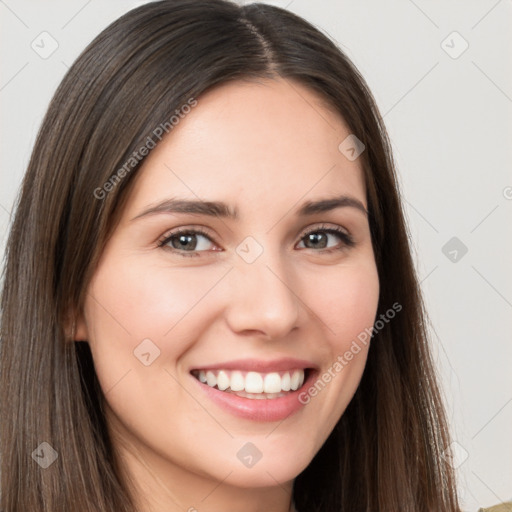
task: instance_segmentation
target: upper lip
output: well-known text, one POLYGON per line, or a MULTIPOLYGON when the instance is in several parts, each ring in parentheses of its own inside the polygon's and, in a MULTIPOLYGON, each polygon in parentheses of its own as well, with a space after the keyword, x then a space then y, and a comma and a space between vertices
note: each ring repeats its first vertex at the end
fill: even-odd
POLYGON ((223 369, 230 370, 253 371, 261 373, 266 373, 308 368, 317 369, 316 365, 310 361, 293 358, 279 358, 281 359, 268 360, 246 359, 233 360, 202 366, 195 366, 189 370, 191 371, 200 370, 219 370, 223 369))

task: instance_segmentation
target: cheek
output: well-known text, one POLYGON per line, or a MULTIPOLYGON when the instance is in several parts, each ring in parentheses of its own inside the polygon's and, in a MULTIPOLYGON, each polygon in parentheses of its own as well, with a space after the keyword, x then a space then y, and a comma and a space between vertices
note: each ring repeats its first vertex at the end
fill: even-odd
POLYGON ((358 387, 366 362, 370 341, 370 330, 374 324, 379 300, 379 282, 377 270, 374 261, 369 259, 356 265, 348 265, 317 276, 315 291, 308 294, 308 306, 319 315, 325 332, 324 363, 316 380, 301 396, 300 400, 315 411, 312 416, 323 418, 321 440, 327 436, 343 413, 358 387))
POLYGON ((165 352, 171 350, 180 351, 191 336, 190 328, 200 328, 201 324, 197 322, 199 314, 205 322, 213 312, 206 309, 202 300, 227 271, 221 267, 214 270, 204 267, 174 268, 161 265, 142 265, 129 259, 114 266, 107 264, 98 269, 91 284, 89 293, 94 300, 89 301, 89 324, 95 325, 96 337, 115 343, 130 344, 134 347, 144 339, 149 338, 159 345, 159 349, 165 352))
POLYGON ((379 292, 379 280, 377 270, 373 259, 354 265, 348 265, 344 267, 338 267, 331 272, 318 273, 312 281, 316 283, 315 287, 308 287, 308 306, 317 313, 323 322, 329 342, 330 348, 337 353, 344 352, 351 343, 360 333, 373 326, 378 306, 379 292))
MULTIPOLYGON (((195 401, 191 401, 187 390, 189 383, 182 381, 175 369, 180 359, 211 324, 215 311, 211 301, 202 300, 227 272, 225 268, 190 267, 177 269, 153 265, 136 266, 134 261, 123 261, 118 258, 114 265, 107 261, 98 268, 88 290, 85 312, 91 350, 97 376, 109 407, 119 421, 156 450, 164 448, 170 453, 181 454, 180 442, 197 430, 197 437, 204 436, 205 412, 195 401), (176 422, 176 412, 184 404, 190 404, 185 422, 176 422), (168 438, 169 425, 173 425, 176 442, 168 438), (146 366, 143 361, 145 353, 149 353, 150 364, 146 366)), ((183 459, 182 465, 190 464, 183 459)))
POLYGON ((124 389, 132 401, 145 398, 136 396, 140 390, 161 385, 156 375, 164 376, 166 386, 180 386, 164 373, 164 368, 174 368, 184 353, 192 346, 211 323, 215 313, 211 302, 203 299, 227 271, 223 267, 214 270, 199 266, 179 269, 153 265, 138 265, 132 260, 117 259, 115 265, 106 260, 97 270, 88 290, 85 311, 90 346, 97 376, 104 394, 115 387, 117 391, 109 394, 109 401, 114 400, 113 396, 124 389))

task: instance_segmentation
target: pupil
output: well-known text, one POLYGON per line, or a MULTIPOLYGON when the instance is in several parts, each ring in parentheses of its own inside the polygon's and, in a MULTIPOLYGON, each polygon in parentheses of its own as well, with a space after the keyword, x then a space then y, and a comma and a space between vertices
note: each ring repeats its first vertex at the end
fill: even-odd
POLYGON ((326 246, 326 239, 325 234, 318 233, 314 233, 309 235, 309 241, 313 243, 313 247, 318 247, 325 248, 326 246), (323 236, 324 238, 323 243, 318 239, 323 236))
POLYGON ((174 248, 176 248, 180 249, 185 248, 194 249, 196 244, 191 242, 191 240, 193 240, 194 235, 179 235, 177 239, 178 243, 185 247, 176 247, 174 243, 173 244, 174 248), (187 244, 191 245, 187 247, 187 244))

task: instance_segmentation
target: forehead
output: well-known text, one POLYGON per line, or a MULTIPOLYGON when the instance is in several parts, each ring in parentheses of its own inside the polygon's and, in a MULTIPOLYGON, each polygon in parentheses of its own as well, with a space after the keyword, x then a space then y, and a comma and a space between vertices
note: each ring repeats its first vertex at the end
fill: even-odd
POLYGON ((357 197, 366 205, 364 179, 360 161, 350 161, 339 150, 340 143, 350 134, 350 130, 340 115, 329 109, 319 95, 295 81, 280 80, 236 81, 216 87, 197 99, 197 106, 188 111, 147 157, 139 171, 129 207, 130 214, 137 208, 170 196, 222 200, 235 205, 243 212, 245 204, 269 209, 271 205, 294 202, 304 198, 326 197, 330 195, 349 194, 357 197))

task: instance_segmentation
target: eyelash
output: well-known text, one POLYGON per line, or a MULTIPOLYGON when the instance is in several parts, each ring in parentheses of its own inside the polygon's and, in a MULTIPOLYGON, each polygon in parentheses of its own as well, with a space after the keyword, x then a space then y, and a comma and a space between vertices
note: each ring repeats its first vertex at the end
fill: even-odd
MULTIPOLYGON (((184 257, 197 257, 203 252, 210 252, 208 251, 183 251, 167 246, 168 243, 175 237, 183 234, 192 235, 200 234, 207 238, 210 242, 215 243, 211 238, 210 234, 200 227, 196 227, 194 228, 179 228, 165 235, 162 239, 158 241, 158 247, 167 250, 184 257)), ((340 246, 319 250, 314 252, 331 253, 347 249, 353 247, 355 243, 351 235, 339 228, 329 227, 323 226, 321 225, 305 232, 300 238, 300 242, 309 235, 315 233, 324 233, 336 235, 342 240, 342 245, 340 246)))

